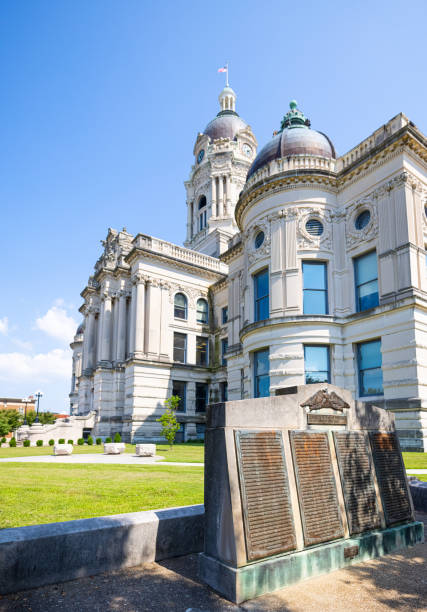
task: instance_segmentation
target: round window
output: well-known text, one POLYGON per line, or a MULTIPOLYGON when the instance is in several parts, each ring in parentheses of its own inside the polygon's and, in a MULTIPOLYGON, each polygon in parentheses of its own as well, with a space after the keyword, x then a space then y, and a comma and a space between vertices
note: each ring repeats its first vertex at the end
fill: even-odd
POLYGON ((259 231, 256 236, 254 241, 255 247, 256 249, 260 248, 264 241, 264 233, 263 231, 259 231))
POLYGON ((322 224, 319 220, 315 219, 311 219, 306 222, 306 231, 310 234, 314 236, 319 236, 323 234, 324 229, 322 224))
POLYGON ((370 220, 371 216, 369 210, 363 210, 357 217, 355 221, 355 225, 356 229, 360 230, 367 226, 370 220))

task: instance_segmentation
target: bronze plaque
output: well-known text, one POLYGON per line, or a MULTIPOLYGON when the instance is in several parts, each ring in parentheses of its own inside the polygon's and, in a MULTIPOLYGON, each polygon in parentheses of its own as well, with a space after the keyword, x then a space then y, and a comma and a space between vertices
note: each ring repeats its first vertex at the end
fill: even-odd
POLYGON ((390 433, 370 432, 370 438, 376 473, 381 494, 382 502, 387 525, 388 525, 412 519, 412 511, 407 486, 406 474, 396 434, 390 433))
POLYGON ((334 432, 334 438, 349 527, 350 534, 359 533, 377 528, 381 525, 372 470, 371 454, 367 435, 361 432, 334 432))
POLYGON ((356 557, 359 553, 359 546, 357 545, 353 545, 355 546, 351 546, 344 548, 344 558, 347 559, 351 559, 356 557))
POLYGON ((339 415, 335 415, 317 414, 307 413, 307 425, 347 425, 347 416, 339 415))
POLYGON ((248 560, 253 560, 296 549, 296 540, 289 494, 289 487, 283 445, 282 435, 280 431, 241 431, 235 431, 235 437, 245 532, 247 555, 248 560))
POLYGON ((304 534, 304 543, 308 546, 340 538, 344 535, 338 502, 334 475, 331 460, 328 436, 326 432, 307 432, 290 432, 290 436, 296 475, 299 500, 304 534))

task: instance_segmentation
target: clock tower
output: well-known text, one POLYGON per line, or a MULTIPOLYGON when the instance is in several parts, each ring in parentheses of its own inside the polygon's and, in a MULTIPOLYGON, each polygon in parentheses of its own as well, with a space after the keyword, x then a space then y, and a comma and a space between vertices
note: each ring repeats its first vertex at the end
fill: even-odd
POLYGON ((236 112, 236 95, 232 88, 227 85, 219 95, 220 110, 215 118, 209 122, 203 132, 198 134, 194 147, 194 164, 191 170, 189 180, 185 182, 187 194, 187 234, 185 246, 209 255, 217 257, 228 248, 228 241, 239 231, 234 216, 235 207, 246 180, 247 173, 256 155, 257 141, 250 127, 236 112))

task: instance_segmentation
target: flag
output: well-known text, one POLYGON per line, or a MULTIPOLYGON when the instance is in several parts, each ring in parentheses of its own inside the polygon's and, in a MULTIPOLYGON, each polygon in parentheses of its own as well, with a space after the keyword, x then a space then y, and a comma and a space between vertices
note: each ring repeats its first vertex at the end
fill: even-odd
POLYGON ((226 66, 224 67, 222 67, 218 69, 218 71, 219 73, 223 73, 228 71, 228 67, 226 66))

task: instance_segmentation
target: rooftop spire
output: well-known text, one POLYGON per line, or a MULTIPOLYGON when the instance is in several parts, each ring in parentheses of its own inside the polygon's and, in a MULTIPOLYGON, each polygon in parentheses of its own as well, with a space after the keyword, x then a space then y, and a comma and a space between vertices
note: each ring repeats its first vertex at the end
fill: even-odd
POLYGON ((220 104, 220 112, 228 111, 235 112, 236 99, 237 97, 235 93, 232 88, 228 85, 221 91, 218 99, 220 104))

